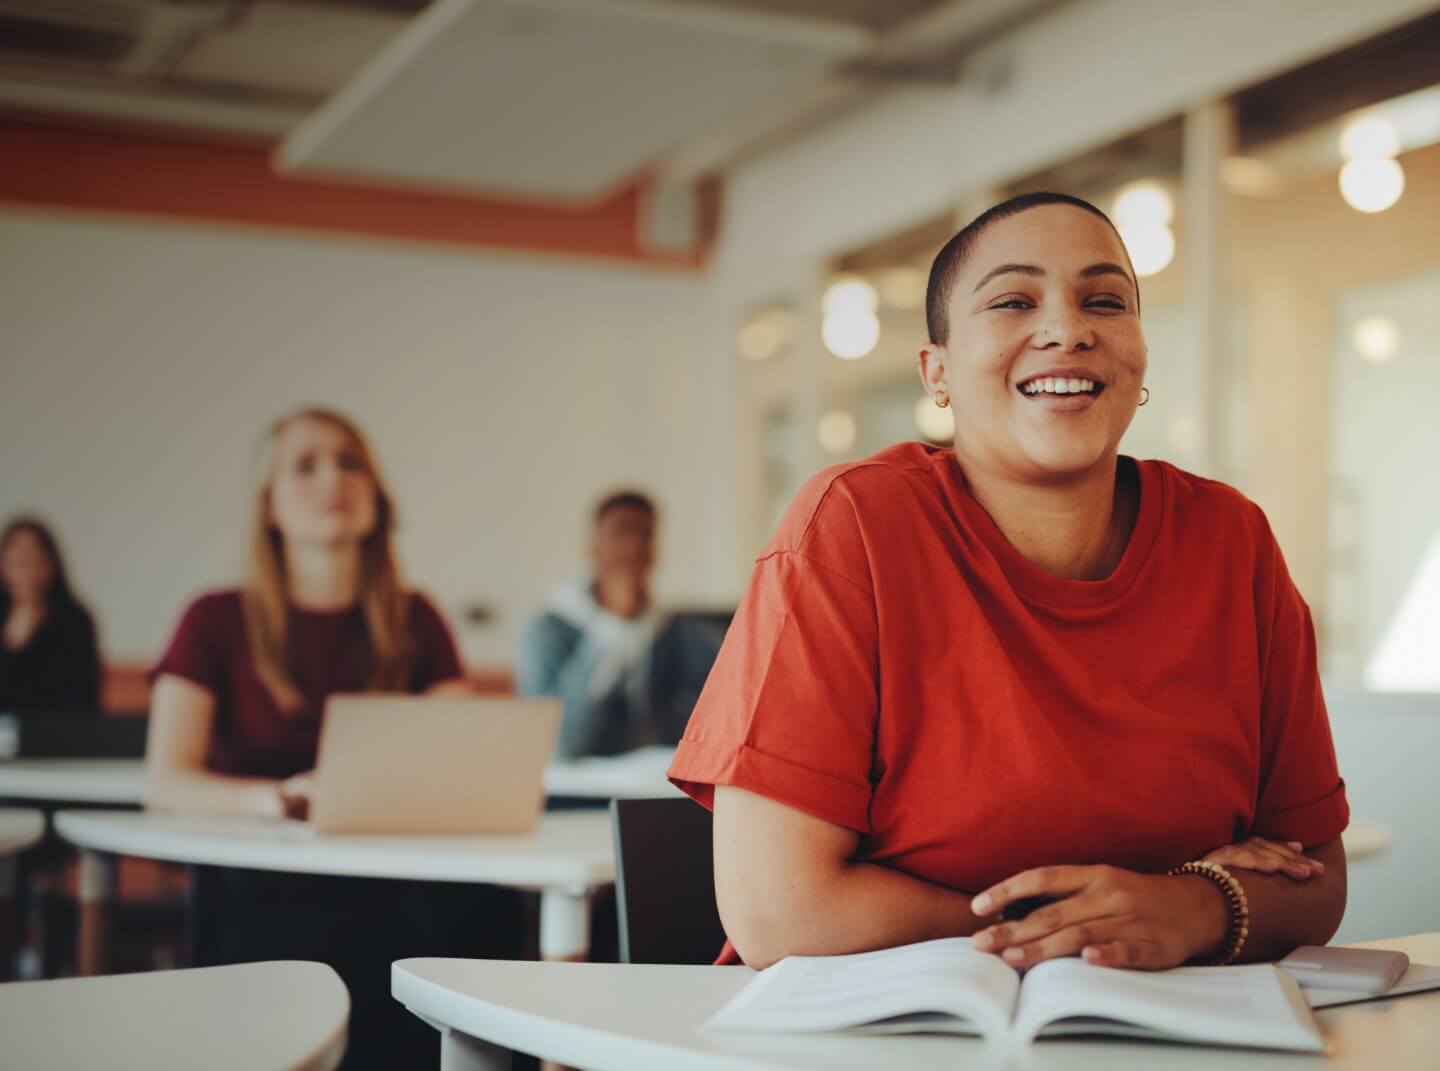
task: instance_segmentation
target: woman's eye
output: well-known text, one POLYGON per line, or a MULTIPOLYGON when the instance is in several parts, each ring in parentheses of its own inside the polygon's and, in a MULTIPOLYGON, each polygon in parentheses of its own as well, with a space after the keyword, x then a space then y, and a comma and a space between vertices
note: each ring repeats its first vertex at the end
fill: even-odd
POLYGON ((364 470, 364 466, 360 458, 354 455, 345 454, 340 456, 339 461, 339 467, 343 470, 349 472, 356 472, 364 470))
POLYGON ((1005 299, 990 306, 991 309, 1027 309, 1033 307, 1031 303, 1025 299, 1013 298, 1005 299))
POLYGON ((1124 311, 1125 307, 1124 303, 1116 299, 1105 298, 1093 300, 1087 303, 1088 307, 1096 307, 1109 309, 1113 310, 1124 311))

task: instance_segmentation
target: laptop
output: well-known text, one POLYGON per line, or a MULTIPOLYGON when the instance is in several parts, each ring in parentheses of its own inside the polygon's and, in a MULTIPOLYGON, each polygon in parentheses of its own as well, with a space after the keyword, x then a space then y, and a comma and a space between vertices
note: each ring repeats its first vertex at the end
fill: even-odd
POLYGON ((316 832, 390 834, 484 834, 528 832, 536 825, 544 805, 543 775, 559 730, 561 708, 559 699, 443 697, 370 694, 331 697, 327 703, 321 730, 309 811, 309 823, 316 832))

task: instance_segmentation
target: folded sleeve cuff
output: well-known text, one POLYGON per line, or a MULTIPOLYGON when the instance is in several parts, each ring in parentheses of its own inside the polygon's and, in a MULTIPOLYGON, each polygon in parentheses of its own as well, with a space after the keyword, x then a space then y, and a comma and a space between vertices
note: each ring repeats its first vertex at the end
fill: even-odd
POLYGON ((862 834, 869 833, 870 786, 855 784, 745 745, 721 748, 710 746, 703 740, 687 737, 680 744, 668 774, 669 779, 680 789, 708 808, 713 809, 714 786, 721 785, 738 787, 862 834))
POLYGON ((1274 840, 1297 840, 1308 846, 1328 842, 1340 836, 1349 823, 1349 809, 1343 779, 1331 792, 1316 801, 1280 810, 1262 811, 1257 817, 1254 826, 1254 834, 1274 840))

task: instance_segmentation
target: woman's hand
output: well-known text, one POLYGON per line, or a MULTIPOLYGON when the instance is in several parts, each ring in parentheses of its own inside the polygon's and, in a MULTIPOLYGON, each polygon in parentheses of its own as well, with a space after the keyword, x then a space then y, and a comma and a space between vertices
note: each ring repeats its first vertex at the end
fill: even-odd
POLYGON ((972 900, 972 910, 981 917, 999 914, 1010 902, 1040 896, 1056 899, 1019 921, 998 923, 974 934, 975 949, 999 954, 1013 967, 1027 967, 1052 958, 1080 955, 1090 964, 1145 969, 1165 969, 1213 952, 1225 938, 1229 924, 1226 900, 1220 890, 1204 877, 1145 875, 1110 866, 1054 866, 1029 870, 987 889, 972 900))
POLYGON ((308 816, 313 788, 314 774, 311 770, 293 776, 281 782, 278 789, 285 817, 304 820, 308 816))
POLYGON ((1280 873, 1296 881, 1305 881, 1324 872, 1324 864, 1303 854, 1304 845, 1299 841, 1280 842, 1254 836, 1243 841, 1223 846, 1204 856, 1202 860, 1228 866, 1269 874, 1280 873))

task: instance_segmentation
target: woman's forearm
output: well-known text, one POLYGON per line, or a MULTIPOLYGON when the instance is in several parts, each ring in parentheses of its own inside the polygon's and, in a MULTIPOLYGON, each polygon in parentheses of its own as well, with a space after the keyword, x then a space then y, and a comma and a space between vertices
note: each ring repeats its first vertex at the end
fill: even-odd
POLYGON ((969 935, 981 924, 971 910, 969 896, 880 865, 855 862, 819 872, 795 872, 788 881, 766 882, 764 887, 720 889, 721 913, 725 928, 742 959, 753 967, 762 968, 788 955, 832 955, 871 950, 930 939, 969 935))
POLYGON ((787 917, 768 942, 772 960, 791 954, 837 954, 865 951, 938 938, 971 935, 983 923, 972 913, 970 896, 881 865, 853 862, 834 874, 804 903, 793 903, 787 917))
POLYGON ((855 862, 860 837, 855 831, 744 790, 722 785, 715 788, 713 834, 717 904, 724 928, 741 957, 751 966, 764 967, 790 954, 828 955, 864 951, 928 939, 967 935, 977 928, 969 896, 880 865, 855 862))
POLYGON ((1346 857, 1339 838, 1317 848, 1307 848, 1304 854, 1326 865, 1323 873, 1299 882, 1287 877, 1231 868, 1245 891, 1250 914, 1250 933, 1239 960, 1248 962, 1272 960, 1282 957, 1300 945, 1327 943, 1339 927, 1346 906, 1347 884, 1346 857))
POLYGON ((146 776, 145 805, 148 810, 176 813, 224 816, 283 817, 285 810, 280 791, 281 782, 263 778, 230 777, 202 771, 178 770, 150 770, 146 776))

